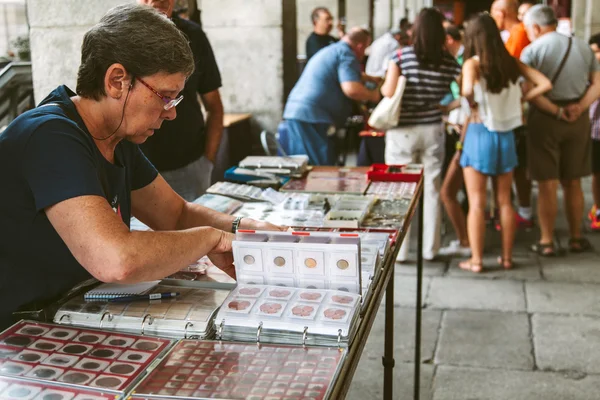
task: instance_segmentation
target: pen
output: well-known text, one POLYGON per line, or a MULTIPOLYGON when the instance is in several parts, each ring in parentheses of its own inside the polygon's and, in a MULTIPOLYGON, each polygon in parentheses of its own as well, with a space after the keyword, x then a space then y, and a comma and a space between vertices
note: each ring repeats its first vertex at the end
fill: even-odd
POLYGON ((180 294, 177 292, 169 292, 167 293, 154 293, 146 295, 140 295, 120 297, 115 298, 108 300, 111 302, 127 302, 145 300, 154 300, 174 298, 180 294))

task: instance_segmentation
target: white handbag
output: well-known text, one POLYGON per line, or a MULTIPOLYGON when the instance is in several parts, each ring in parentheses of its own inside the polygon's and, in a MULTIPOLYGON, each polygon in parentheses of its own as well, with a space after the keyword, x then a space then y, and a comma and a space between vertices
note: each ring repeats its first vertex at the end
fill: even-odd
POLYGON ((374 109, 368 121, 369 126, 381 130, 387 130, 396 127, 399 121, 401 109, 401 103, 407 80, 405 76, 401 75, 400 74, 395 91, 392 97, 384 97, 374 109))

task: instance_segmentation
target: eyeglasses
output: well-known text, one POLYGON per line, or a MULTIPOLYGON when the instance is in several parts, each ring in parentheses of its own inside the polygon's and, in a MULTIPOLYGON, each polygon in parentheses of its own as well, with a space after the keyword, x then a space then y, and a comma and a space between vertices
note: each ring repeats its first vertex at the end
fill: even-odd
POLYGON ((165 111, 166 110, 169 110, 177 106, 183 99, 183 95, 181 95, 175 99, 162 95, 150 85, 140 78, 136 77, 135 79, 142 83, 145 86, 155 94, 165 103, 163 107, 165 111))

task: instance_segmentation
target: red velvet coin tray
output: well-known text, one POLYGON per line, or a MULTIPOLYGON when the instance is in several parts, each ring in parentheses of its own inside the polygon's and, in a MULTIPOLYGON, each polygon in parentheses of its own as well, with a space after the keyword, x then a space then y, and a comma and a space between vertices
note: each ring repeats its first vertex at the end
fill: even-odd
POLYGON ((86 386, 112 392, 122 393, 142 376, 149 365, 174 342, 167 339, 75 328, 74 327, 26 321, 21 321, 0 334, 0 376, 14 376, 29 380, 60 382, 67 385, 86 386))
POLYGON ((44 382, 30 381, 19 378, 0 377, 0 399, 7 400, 115 400, 115 393, 106 393, 88 388, 71 387, 67 386, 59 385, 53 382, 44 382))

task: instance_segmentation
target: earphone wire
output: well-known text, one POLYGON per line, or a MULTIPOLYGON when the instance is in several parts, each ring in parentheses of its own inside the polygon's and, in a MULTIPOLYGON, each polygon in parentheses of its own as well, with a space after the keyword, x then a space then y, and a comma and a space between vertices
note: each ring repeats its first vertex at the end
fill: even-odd
POLYGON ((94 136, 90 133, 90 136, 94 139, 99 141, 103 141, 108 139, 112 137, 118 130, 121 126, 124 120, 125 109, 131 89, 132 89, 133 83, 129 84, 129 88, 125 99, 123 108, 122 112, 122 116, 119 124, 115 130, 111 134, 106 137, 102 138, 98 138, 94 136))

